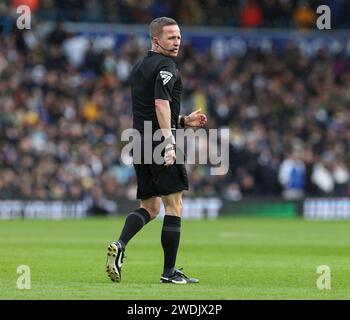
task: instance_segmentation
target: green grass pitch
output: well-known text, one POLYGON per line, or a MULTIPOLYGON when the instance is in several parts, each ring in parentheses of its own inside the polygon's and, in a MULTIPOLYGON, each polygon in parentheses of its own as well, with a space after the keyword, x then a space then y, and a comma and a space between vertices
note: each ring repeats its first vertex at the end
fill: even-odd
POLYGON ((350 299, 350 221, 305 221, 301 219, 241 218, 221 218, 217 220, 184 220, 182 225, 181 242, 176 267, 184 267, 185 272, 200 279, 200 284, 180 286, 159 283, 163 256, 160 242, 161 220, 157 220, 149 224, 130 242, 126 252, 127 257, 123 266, 122 282, 118 284, 111 282, 105 273, 106 249, 108 243, 118 235, 124 222, 124 216, 115 218, 91 218, 83 220, 46 221, 36 220, 22 220, 0 221, 0 299, 155 299, 159 300, 194 299, 337 299, 350 299), (20 264, 30 266, 31 276, 31 290, 19 290, 16 286, 18 277, 17 268, 20 264), (321 275, 316 272, 319 265, 329 265, 331 272, 331 289, 319 290, 316 285, 317 280, 321 275))

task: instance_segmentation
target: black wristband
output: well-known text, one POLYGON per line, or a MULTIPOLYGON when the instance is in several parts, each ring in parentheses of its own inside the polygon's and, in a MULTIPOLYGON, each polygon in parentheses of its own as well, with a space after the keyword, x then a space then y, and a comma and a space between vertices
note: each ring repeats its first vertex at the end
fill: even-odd
POLYGON ((185 116, 180 116, 180 126, 181 128, 185 128, 185 116))
POLYGON ((169 136, 169 137, 164 139, 165 144, 167 145, 169 144, 174 145, 175 143, 175 139, 173 135, 169 136))

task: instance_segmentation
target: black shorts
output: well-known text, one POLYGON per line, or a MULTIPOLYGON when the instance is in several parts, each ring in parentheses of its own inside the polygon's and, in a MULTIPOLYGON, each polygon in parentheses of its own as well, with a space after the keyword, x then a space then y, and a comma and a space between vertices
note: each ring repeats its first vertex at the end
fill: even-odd
POLYGON ((138 188, 137 189, 137 199, 145 199, 156 196, 168 195, 174 193, 185 190, 188 190, 188 181, 186 169, 184 164, 175 164, 168 166, 153 164, 133 164, 136 172, 138 188))

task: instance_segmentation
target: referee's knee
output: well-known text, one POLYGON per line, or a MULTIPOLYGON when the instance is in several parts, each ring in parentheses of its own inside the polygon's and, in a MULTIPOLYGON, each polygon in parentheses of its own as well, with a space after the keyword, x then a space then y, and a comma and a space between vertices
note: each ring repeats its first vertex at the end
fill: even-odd
POLYGON ((165 213, 168 215, 172 215, 176 216, 181 217, 183 207, 182 194, 176 193, 178 194, 175 194, 163 197, 162 198, 165 209, 165 213))
POLYGON ((160 207, 159 207, 155 205, 156 206, 142 206, 142 208, 144 208, 149 213, 150 217, 151 220, 155 219, 158 215, 160 211, 160 207))
POLYGON ((171 215, 181 217, 182 213, 182 203, 176 203, 178 204, 170 205, 165 205, 165 211, 167 215, 171 215))

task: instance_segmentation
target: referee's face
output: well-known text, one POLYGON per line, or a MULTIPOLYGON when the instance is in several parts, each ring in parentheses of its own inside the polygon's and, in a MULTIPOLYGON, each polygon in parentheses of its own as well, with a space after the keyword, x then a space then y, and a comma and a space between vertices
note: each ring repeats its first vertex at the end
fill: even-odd
POLYGON ((158 38, 158 40, 157 51, 162 54, 168 56, 176 57, 178 54, 180 46, 181 38, 180 29, 178 25, 167 25, 169 26, 164 26, 162 32, 158 38))

